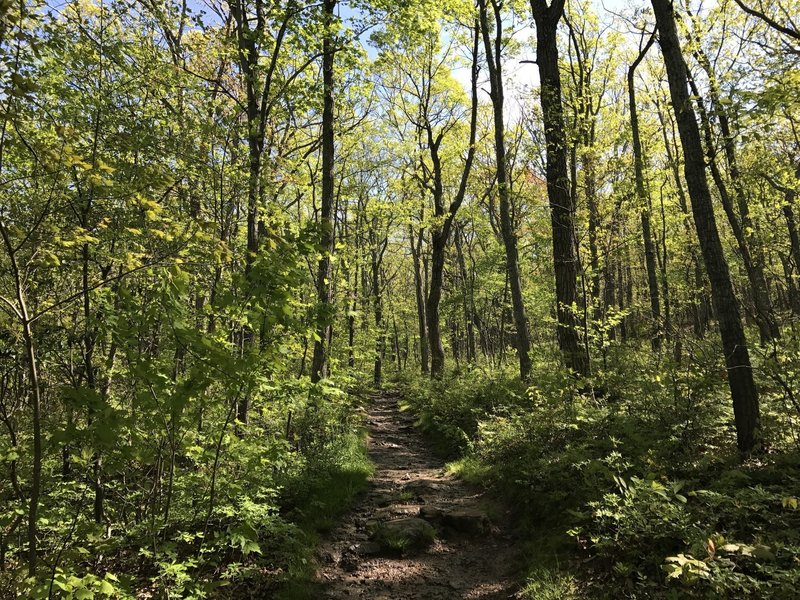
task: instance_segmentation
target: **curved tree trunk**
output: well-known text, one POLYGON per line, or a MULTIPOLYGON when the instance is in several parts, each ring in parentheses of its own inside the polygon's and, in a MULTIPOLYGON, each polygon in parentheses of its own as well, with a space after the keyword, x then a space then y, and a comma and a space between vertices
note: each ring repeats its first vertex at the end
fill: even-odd
POLYGON ((468 182, 474 160, 476 147, 478 100, 478 58, 479 28, 477 22, 474 27, 472 54, 471 85, 471 106, 469 146, 462 171, 458 190, 446 209, 444 199, 444 188, 442 168, 439 150, 442 139, 442 133, 435 137, 430 123, 426 123, 426 130, 428 137, 428 148, 432 162, 434 210, 436 217, 443 218, 443 222, 431 230, 431 277, 426 306, 426 314, 429 348, 431 360, 430 371, 432 377, 439 378, 444 374, 444 350, 442 341, 439 308, 441 298, 446 249, 455 216, 466 195, 468 182))

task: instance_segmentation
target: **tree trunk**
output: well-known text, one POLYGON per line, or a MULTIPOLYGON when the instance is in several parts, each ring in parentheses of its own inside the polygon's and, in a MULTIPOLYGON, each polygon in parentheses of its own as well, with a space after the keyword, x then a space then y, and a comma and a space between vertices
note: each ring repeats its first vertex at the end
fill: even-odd
POLYGON ((455 233, 455 244, 461 282, 463 302, 464 319, 466 338, 467 361, 471 363, 476 361, 476 348, 474 326, 475 321, 473 291, 468 282, 468 274, 464 257, 461 227, 457 227, 455 233))
POLYGON ((729 272, 716 224, 712 200, 706 177, 704 157, 700 132, 687 88, 688 74, 680 46, 671 0, 652 0, 660 37, 659 41, 668 77, 670 93, 684 153, 684 170, 699 242, 711 284, 713 304, 718 320, 732 397, 738 446, 743 453, 758 450, 762 446, 758 394, 753 377, 747 345, 729 272))
POLYGON ((546 177, 551 216, 558 324, 558 342, 566 366, 580 376, 588 376, 590 372, 590 362, 585 347, 580 343, 576 313, 578 300, 577 281, 578 260, 575 242, 574 203, 569 192, 566 134, 561 94, 561 83, 558 60, 557 27, 563 13, 564 0, 554 0, 548 9, 544 0, 531 0, 532 13, 536 24, 537 40, 537 62, 540 78, 541 98, 546 144, 546 177))
MULTIPOLYGON (((256 44, 257 33, 251 30, 248 20, 247 9, 241 1, 231 2, 231 11, 235 21, 239 58, 239 66, 243 75, 246 93, 246 105, 245 109, 247 126, 248 160, 247 203, 247 242, 245 260, 245 279, 251 281, 253 265, 258 252, 258 206, 261 165, 264 142, 262 117, 259 108, 259 94, 257 89, 259 56, 256 44)), ((236 419, 241 423, 247 423, 249 416, 249 395, 246 391, 239 396, 236 412, 236 419)), ((249 349, 255 345, 255 335, 252 327, 246 325, 243 334, 244 349, 249 349)))
POLYGON ((528 380, 531 370, 530 345, 527 318, 523 300, 516 233, 511 215, 511 199, 507 169, 504 123, 504 97, 502 67, 502 17, 497 0, 490 0, 493 8, 494 16, 495 38, 491 39, 488 20, 486 0, 479 0, 481 26, 490 80, 491 97, 493 108, 496 164, 502 238, 505 246, 507 275, 511 293, 513 317, 516 331, 516 346, 519 362, 520 376, 523 381, 528 380))
POLYGON ((477 22, 474 27, 471 76, 471 102, 469 144, 458 188, 448 207, 444 204, 444 181, 439 150, 443 135, 441 131, 436 137, 426 115, 425 129, 427 134, 428 149, 432 164, 434 212, 437 218, 443 218, 441 224, 431 229, 431 276, 426 305, 426 315, 431 363, 431 376, 438 379, 442 376, 444 368, 444 351, 442 342, 439 309, 441 298, 446 249, 455 216, 465 197, 476 149, 478 98, 478 68, 479 28, 477 22))
POLYGON ((421 266, 420 254, 422 250, 423 235, 421 231, 417 237, 414 233, 413 227, 409 225, 409 241, 411 247, 417 315, 420 350, 420 364, 422 375, 429 375, 429 359, 427 325, 425 302, 425 296, 423 284, 423 277, 421 271, 421 266))
POLYGON ((328 343, 331 337, 332 306, 331 265, 335 246, 334 229, 334 162, 335 158, 334 131, 334 56, 335 52, 332 27, 337 0, 323 0, 324 25, 323 54, 322 58, 323 84, 322 142, 322 180, 320 218, 320 246, 322 255, 319 261, 316 280, 318 308, 317 317, 318 321, 311 368, 311 381, 315 383, 328 376, 328 343))
POLYGON ((371 274, 374 316, 376 331, 375 353, 373 375, 373 383, 376 388, 380 388, 382 381, 382 368, 385 351, 385 328, 383 320, 383 306, 380 281, 380 270, 383 252, 379 246, 384 242, 378 239, 377 229, 378 223, 377 215, 372 218, 372 228, 370 232, 371 244, 371 274))
POLYGON ((35 577, 38 560, 38 514, 41 491, 43 453, 41 423, 41 389, 36 351, 36 343, 27 304, 23 276, 17 261, 16 251, 4 223, 0 220, 0 232, 9 260, 14 282, 17 304, 14 310, 22 328, 28 374, 30 381, 30 396, 33 452, 28 517, 28 573, 30 577, 35 577))
MULTIPOLYGON (((429 291, 426 303, 426 319, 428 330, 428 337, 430 356, 430 373, 432 378, 442 378, 444 367, 444 349, 442 340, 439 310, 443 283, 443 276, 445 257, 445 248, 449 234, 449 226, 445 232, 444 225, 431 230, 431 265, 429 291)), ((441 178, 438 179, 441 185, 441 178)), ((435 165, 434 170, 438 169, 435 165)))
MULTIPOLYGON (((743 185, 736 155, 735 142, 731 128, 728 113, 724 106, 718 81, 710 61, 700 45, 695 43, 695 56, 708 78, 712 113, 719 123, 722 144, 730 181, 733 188, 739 213, 741 237, 739 244, 743 251, 747 275, 751 286, 762 344, 780 338, 780 333, 771 302, 764 270, 764 256, 752 238, 754 228, 749 209, 749 201, 743 185)), ((707 135, 709 162, 717 186, 722 185, 722 178, 716 168, 713 146, 713 137, 707 135)), ((711 127, 709 122, 706 127, 710 135, 711 127)), ((730 210, 729 220, 733 214, 730 210)), ((704 117, 701 111, 701 122, 704 117)), ((720 188, 721 196, 724 191, 720 188)))
POLYGON ((652 35, 629 69, 627 77, 628 85, 631 129, 633 141, 635 181, 635 189, 641 208, 641 218, 650 303, 653 322, 651 342, 654 351, 660 350, 662 337, 661 326, 661 314, 656 263, 656 250, 651 230, 650 210, 651 202, 646 188, 644 174, 644 158, 640 135, 634 78, 636 69, 643 59, 656 38, 652 35))
POLYGON ((689 84, 697 100, 700 119, 706 142, 706 156, 713 180, 719 192, 721 203, 737 243, 753 297, 755 309, 755 320, 758 326, 762 345, 767 344, 770 340, 779 338, 780 334, 774 316, 768 293, 763 267, 753 254, 745 233, 746 228, 750 222, 746 201, 740 200, 740 213, 742 201, 745 205, 741 221, 735 212, 733 202, 726 183, 718 166, 709 116, 704 108, 699 91, 693 79, 689 77, 689 84))

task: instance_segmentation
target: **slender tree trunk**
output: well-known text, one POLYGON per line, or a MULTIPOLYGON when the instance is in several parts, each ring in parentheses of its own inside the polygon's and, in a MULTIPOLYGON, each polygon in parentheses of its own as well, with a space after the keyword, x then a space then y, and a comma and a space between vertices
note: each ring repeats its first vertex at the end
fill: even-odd
POLYGON ((417 313, 420 353, 420 364, 422 375, 429 375, 429 362, 428 339, 425 299, 421 269, 421 265, 420 254, 422 250, 423 235, 420 233, 416 242, 413 227, 409 225, 409 239, 412 255, 417 313))
POLYGON ((462 300, 462 305, 464 313, 464 319, 466 338, 467 362, 474 362, 476 359, 476 349, 474 329, 474 312, 471 307, 475 304, 472 298, 472 291, 468 283, 468 277, 466 265, 464 257, 461 227, 457 227, 455 233, 455 244, 461 282, 462 300))
POLYGON ((599 320, 604 316, 596 313, 599 305, 601 269, 600 265, 598 241, 598 232, 601 226, 601 221, 597 199, 597 179, 593 146, 594 142, 587 139, 582 155, 581 161, 583 166, 585 195, 589 216, 588 232, 590 260, 590 266, 592 271, 589 288, 590 299, 593 307, 592 315, 595 320, 599 320))
MULTIPOLYGON (((694 54, 708 79, 712 113, 716 118, 720 128, 722 146, 731 185, 739 212, 741 242, 736 238, 742 250, 747 274, 751 287, 762 344, 780 338, 780 330, 774 314, 764 270, 764 257, 756 241, 752 237, 755 230, 749 209, 749 199, 745 191, 737 161, 734 136, 732 132, 728 113, 724 106, 718 81, 710 61, 700 45, 696 42, 694 54)), ((712 168, 712 175, 721 195, 728 195, 720 186, 724 186, 723 179, 717 168, 715 160, 709 115, 704 115, 705 109, 697 96, 701 107, 701 122, 705 119, 706 123, 709 164, 712 168)), ((732 210, 727 212, 729 219, 737 220, 732 210)), ((693 81, 690 77, 690 82, 695 90, 693 81)))
POLYGON ((790 240, 791 248, 791 255, 795 265, 795 269, 800 269, 800 238, 793 209, 794 194, 787 194, 782 210, 786 222, 790 240))
MULTIPOLYGON (((765 174, 765 177, 772 187, 784 194, 784 201, 782 207, 782 213, 785 219, 790 242, 790 253, 793 265, 793 269, 789 267, 783 259, 790 299, 792 310, 795 314, 800 314, 800 300, 797 296, 797 285, 795 280, 796 274, 800 269, 800 239, 794 210, 794 206, 797 193, 794 188, 785 186, 779 183, 770 176, 765 174)), ((798 165, 795 175, 800 180, 800 165, 798 165)))
POLYGON ((426 305, 426 315, 431 363, 431 376, 438 379, 443 375, 444 365, 444 358, 439 311, 442 290, 446 248, 455 217, 466 195, 469 178, 474 160, 476 148, 478 102, 478 72, 479 26, 477 21, 474 26, 473 37, 471 79, 471 101, 469 145, 461 174, 459 186, 449 206, 445 207, 442 165, 439 150, 442 139, 442 132, 435 136, 430 123, 426 121, 425 127, 432 166, 434 211, 437 218, 443 218, 443 222, 431 229, 431 276, 426 305))
MULTIPOLYGON (((259 78, 258 69, 259 56, 256 44, 257 33, 251 30, 248 19, 247 9, 240 0, 231 3, 231 10, 235 21, 239 56, 239 65, 245 79, 247 136, 248 150, 247 211, 247 243, 245 259, 245 277, 249 283, 252 277, 252 269, 258 253, 258 224, 259 212, 258 207, 260 174, 263 149, 262 119, 259 109, 257 83, 259 78)), ((237 405, 236 418, 239 423, 247 423, 249 418, 249 393, 240 395, 237 405)), ((255 344, 255 334, 251 326, 246 325, 243 334, 243 345, 245 350, 252 348, 255 344)))
POLYGON ((661 253, 657 254, 661 276, 661 282, 663 291, 664 319, 663 332, 668 343, 672 338, 672 321, 671 312, 670 291, 668 275, 668 260, 667 241, 666 214, 663 189, 663 185, 659 196, 660 204, 661 226, 661 253))
POLYGON ((31 478, 28 530, 28 571, 30 576, 35 576, 37 561, 38 509, 41 492, 42 454, 41 417, 41 387, 39 378, 35 344, 31 323, 28 317, 23 295, 20 291, 18 297, 23 315, 23 336, 25 345, 31 389, 31 404, 33 435, 33 466, 31 478))
POLYGON ((644 158, 640 135, 635 86, 635 71, 654 42, 655 37, 651 36, 629 69, 627 77, 628 85, 631 129, 633 141, 635 181, 635 189, 641 208, 641 218, 650 303, 653 322, 651 341, 654 352, 660 350, 662 337, 661 326, 661 313, 656 265, 656 251, 651 230, 651 222, 650 215, 651 201, 645 185, 644 168, 644 158))
POLYGON ((700 132, 687 88, 688 74, 678 36, 671 0, 651 0, 655 13, 661 49, 669 81, 669 87, 684 154, 684 169, 699 241, 712 289, 712 299, 719 324, 734 409, 738 448, 744 453, 759 449, 762 445, 758 394, 755 384, 737 302, 716 224, 712 200, 706 177, 704 157, 700 132))
POLYGON ((444 367, 444 349, 442 340, 439 307, 441 298, 445 257, 445 248, 449 234, 449 227, 447 232, 443 232, 443 226, 431 230, 431 265, 429 291, 426 303, 426 319, 428 330, 428 339, 430 355, 430 370, 432 378, 442 378, 444 367))
POLYGON ((755 258, 745 233, 745 222, 750 223, 748 209, 742 216, 742 221, 736 214, 730 193, 716 160, 716 153, 710 119, 703 105, 699 91, 693 79, 689 76, 689 83, 697 100, 700 120, 706 141, 706 156, 713 180, 719 192, 722 206, 736 240, 751 290, 755 309, 755 320, 759 329, 761 343, 765 344, 780 337, 768 293, 766 280, 762 264, 755 258))
POLYGON ((357 308, 358 263, 355 264, 351 294, 351 304, 348 316, 348 367, 351 369, 355 368, 355 315, 357 308))
POLYGON ((523 300, 518 251, 517 238, 511 214, 511 199, 505 141, 503 73, 502 72, 502 50, 503 46, 502 29, 503 24, 500 5, 496 0, 490 0, 494 14, 494 41, 491 37, 487 12, 487 0, 479 0, 481 26, 490 80, 491 97, 494 116, 494 131, 497 178, 500 211, 501 231, 506 253, 506 268, 511 295, 513 316, 516 333, 516 348, 518 353, 520 376, 523 381, 528 380, 531 372, 530 342, 527 317, 523 300))
POLYGON ((666 115, 662 112, 660 102, 656 96, 657 113, 662 132, 668 164, 671 170, 677 194, 678 202, 684 217, 682 221, 686 237, 686 242, 690 247, 690 251, 693 270, 694 288, 693 301, 690 307, 693 331, 696 337, 700 339, 704 337, 707 321, 706 315, 707 295, 705 291, 705 280, 701 265, 701 259, 695 246, 691 241, 694 237, 692 224, 686 194, 680 173, 678 144, 674 136, 674 129, 668 124, 666 115), (673 131, 672 136, 667 131, 673 131))
POLYGON ((16 251, 4 223, 0 221, 0 232, 9 260, 14 282, 17 304, 15 312, 21 326, 22 330, 29 381, 32 428, 32 440, 33 450, 28 519, 28 575, 35 577, 38 560, 38 514, 41 492, 43 455, 41 425, 41 406, 42 394, 34 334, 26 300, 24 280, 17 261, 16 251))
POLYGON ((320 222, 320 246, 322 254, 318 264, 317 280, 318 320, 317 336, 315 340, 312 360, 311 377, 312 382, 317 382, 328 375, 328 344, 331 338, 332 304, 332 256, 335 248, 334 227, 334 162, 335 158, 334 121, 334 65, 335 43, 333 35, 334 10, 338 0, 323 0, 324 25, 323 54, 323 97, 322 132, 322 180, 320 222))
MULTIPOLYGON (((84 368, 87 388, 94 391, 97 387, 94 357, 96 335, 93 325, 93 318, 90 297, 89 270, 90 252, 88 244, 84 244, 82 248, 82 291, 84 326, 84 368)), ((104 491, 102 481, 102 459, 99 451, 95 450, 92 459, 93 483, 94 491, 93 516, 96 523, 102 523, 104 514, 104 491)), ((87 418, 90 425, 94 419, 94 411, 90 408, 87 418)))
POLYGON ((783 268, 787 289, 787 303, 794 316, 800 315, 800 296, 795 279, 796 276, 794 270, 795 268, 788 256, 780 252, 779 257, 783 268))
POLYGON ((382 368, 385 349, 385 328, 383 320, 383 306, 380 276, 382 252, 379 246, 382 242, 378 237, 377 228, 378 224, 377 216, 373 216, 372 227, 370 232, 371 244, 371 274, 374 316, 376 331, 375 351, 373 375, 373 383, 376 388, 380 388, 382 381, 382 368))
POLYGON ((394 342, 395 359, 397 364, 398 373, 402 371, 403 367, 402 358, 402 354, 400 342, 399 332, 395 315, 393 310, 392 312, 392 323, 394 342))

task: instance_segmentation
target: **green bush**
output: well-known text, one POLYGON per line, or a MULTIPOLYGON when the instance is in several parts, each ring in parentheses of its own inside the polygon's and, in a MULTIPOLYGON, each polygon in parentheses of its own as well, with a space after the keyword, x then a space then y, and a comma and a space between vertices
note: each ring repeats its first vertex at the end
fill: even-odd
MULTIPOLYGON (((691 348, 691 359, 676 363, 663 354, 611 345, 590 379, 582 380, 559 368, 548 351, 532 353, 537 357, 530 387, 522 389, 512 371, 487 374, 477 369, 440 382, 408 377, 402 383, 409 409, 417 415, 420 427, 456 460, 449 466, 452 473, 487 486, 514 508, 527 558, 527 593, 530 598, 560 593, 601 598, 791 598, 797 586, 800 533, 798 462, 791 437, 780 443, 780 449, 743 463, 736 450, 724 367, 713 344, 698 343, 691 348)), ((769 389, 764 392, 765 422, 773 429, 793 420, 788 399, 769 389)), ((760 357, 768 369, 787 364, 788 357, 760 357)), ((784 381, 793 371, 779 371, 784 381)))
POLYGON ((525 388, 511 370, 491 372, 477 369, 461 373, 457 378, 434 381, 413 377, 400 380, 405 403, 404 408, 412 410, 418 419, 418 425, 429 437, 435 446, 443 455, 451 457, 460 456, 469 449, 470 442, 476 434, 481 421, 498 410, 505 410, 509 407, 522 404, 525 398, 525 388))
POLYGON ((724 493, 707 490, 684 492, 682 483, 632 477, 628 479, 618 478, 618 489, 599 500, 589 503, 583 526, 570 531, 592 555, 598 590, 609 597, 614 597, 623 589, 628 597, 648 597, 655 596, 709 598, 732 597, 765 598, 792 598, 800 576, 797 568, 800 518, 795 497, 782 496, 780 491, 769 491, 760 486, 737 489, 726 488, 724 493))

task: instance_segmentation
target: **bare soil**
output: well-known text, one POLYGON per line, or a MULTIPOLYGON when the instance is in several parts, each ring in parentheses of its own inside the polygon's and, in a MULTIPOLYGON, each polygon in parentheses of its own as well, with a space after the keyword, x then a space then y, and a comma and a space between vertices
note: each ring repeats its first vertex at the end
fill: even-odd
POLYGON ((413 418, 398 408, 398 393, 386 392, 375 396, 369 408, 369 454, 376 468, 370 489, 322 545, 319 551, 318 579, 322 585, 323 597, 329 600, 361 598, 373 600, 496 600, 514 597, 513 579, 510 572, 513 556, 510 537, 502 527, 503 518, 486 509, 490 506, 480 493, 445 473, 444 462, 432 453, 413 426, 413 418), (370 539, 370 533, 380 521, 406 519, 423 516, 437 528, 437 535, 431 545, 422 551, 403 553, 382 548, 370 539))

